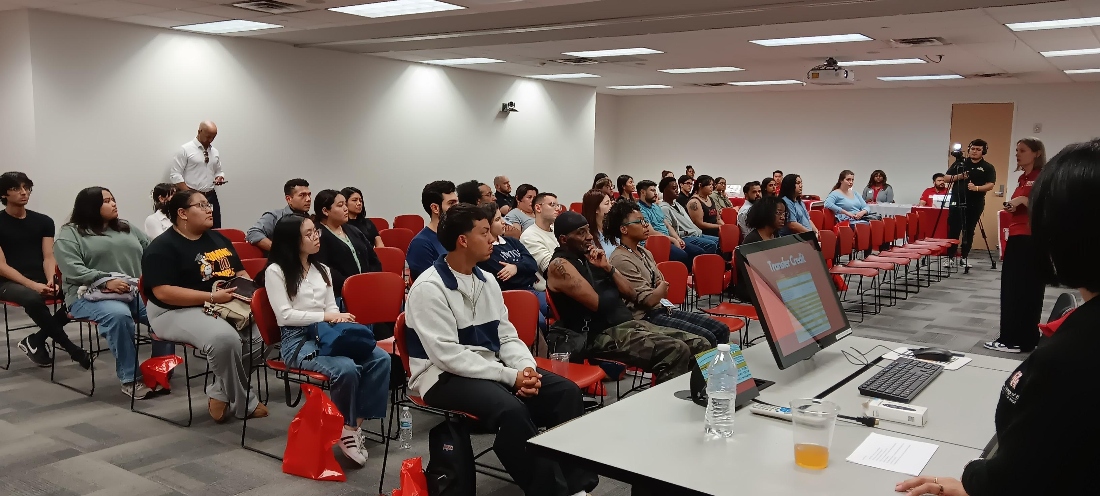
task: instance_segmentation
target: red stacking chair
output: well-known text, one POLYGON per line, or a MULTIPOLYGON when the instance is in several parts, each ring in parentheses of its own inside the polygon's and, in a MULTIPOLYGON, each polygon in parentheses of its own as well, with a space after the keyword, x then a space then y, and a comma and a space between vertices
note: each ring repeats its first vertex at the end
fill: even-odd
POLYGON ((245 271, 251 279, 255 280, 266 267, 267 262, 267 258, 250 258, 241 260, 245 271))
POLYGON ((743 197, 729 197, 729 199, 732 205, 739 208, 743 206, 746 201, 747 200, 743 197))
POLYGON ((824 230, 824 214, 822 210, 815 209, 810 211, 809 213, 811 221, 819 230, 824 230))
POLYGON ((383 272, 393 273, 404 278, 405 254, 401 249, 389 246, 374 249, 381 263, 383 272))
MULTIPOLYGON (((844 265, 838 265, 831 268, 829 273, 839 275, 844 278, 850 290, 851 286, 849 281, 852 276, 860 276, 856 291, 860 298, 858 302, 850 301, 859 304, 858 308, 844 310, 859 314, 861 323, 865 314, 876 314, 881 310, 881 306, 877 291, 878 268, 864 267, 852 267, 844 265), (868 291, 874 292, 872 310, 867 310, 868 304, 865 300, 865 296, 868 291), (864 278, 870 278, 871 282, 864 290, 864 278)), ((823 255, 831 255, 828 259, 836 260, 838 252, 840 256, 850 256, 854 248, 854 233, 850 228, 842 227, 835 234, 837 238, 836 251, 827 252, 823 242, 823 255)), ((843 291, 841 296, 845 296, 847 291, 843 291)), ((821 239, 826 240, 827 235, 821 239)))
MULTIPOLYGON (((667 299, 673 304, 677 305, 683 310, 686 305, 688 273, 686 266, 678 262, 669 261, 657 264, 657 268, 668 283, 668 290, 667 299)), ((708 317, 726 324, 732 334, 741 331, 746 325, 745 321, 738 318, 734 318, 712 315, 708 317)), ((743 344, 743 335, 739 334, 739 342, 743 344)))
POLYGON ((246 242, 232 242, 233 246, 238 258, 242 260, 249 259, 266 259, 266 257, 262 251, 253 245, 246 242))
POLYGON ((822 210, 822 221, 823 225, 818 229, 822 231, 827 230, 833 230, 836 224, 836 219, 835 214, 831 211, 826 211, 822 210))
POLYGON ((649 250, 653 256, 654 260, 659 263, 661 262, 668 261, 670 257, 671 243, 670 238, 661 234, 651 234, 646 241, 645 248, 649 250))
MULTIPOLYGON (((13 302, 0 300, 0 304, 3 308, 4 322, 4 335, 7 353, 5 366, 0 366, 0 369, 9 370, 11 359, 11 353, 10 332, 38 327, 33 323, 16 327, 11 327, 8 314, 8 307, 17 308, 21 308, 18 304, 13 302)), ((55 313, 58 309, 59 305, 63 303, 63 298, 59 297, 58 298, 46 299, 45 302, 47 306, 52 306, 55 313)))
MULTIPOLYGON (((841 229, 842 232, 854 232, 854 251, 848 254, 849 261, 845 266, 859 268, 873 268, 879 270, 879 289, 881 290, 887 274, 895 276, 898 264, 908 264, 909 259, 874 259, 873 255, 861 259, 856 256, 870 252, 872 245, 871 227, 869 223, 856 223, 849 229, 841 229)), ((894 284, 895 279, 891 279, 890 295, 891 295, 890 305, 894 304, 895 289, 894 284)))
POLYGON ((237 229, 229 228, 218 228, 213 230, 220 233, 232 242, 246 242, 246 236, 245 232, 237 229))
MULTIPOLYGON (((89 390, 85 391, 61 382, 55 378, 57 356, 59 351, 64 351, 58 343, 52 342, 52 353, 50 381, 61 386, 89 397, 93 396, 96 385, 95 378, 95 358, 98 354, 108 351, 109 347, 103 346, 101 337, 98 331, 98 323, 90 319, 79 319, 74 317, 69 312, 68 317, 70 321, 78 323, 79 327, 79 344, 88 354, 91 361, 90 371, 91 385, 89 390), (85 348, 85 335, 87 335, 88 346, 85 348)), ((55 281, 64 281, 59 268, 55 268, 55 281)), ((5 310, 8 305, 4 305, 5 310)))
POLYGON ((720 252, 732 254, 739 244, 741 237, 740 228, 734 223, 728 222, 720 226, 719 232, 720 252))
MULTIPOLYGON (((366 325, 396 322, 405 300, 405 282, 402 276, 386 271, 381 272, 357 274, 347 278, 342 289, 342 295, 348 312, 356 316, 356 322, 366 325)), ((393 338, 377 341, 378 346, 390 353, 394 353, 393 338)))
POLYGON ((369 217, 368 220, 372 222, 376 229, 376 230, 380 231, 385 230, 390 228, 390 224, 385 218, 377 217, 369 217))
MULTIPOLYGON (((697 305, 702 297, 707 297, 709 303, 715 294, 719 297, 718 305, 700 310, 712 316, 734 317, 743 320, 746 328, 751 320, 759 320, 756 310, 751 304, 736 303, 723 301, 724 289, 728 286, 731 275, 725 269, 726 262, 721 256, 713 254, 705 254, 695 257, 693 263, 693 282, 695 286, 696 300, 697 305)), ((744 342, 745 336, 741 338, 744 342)))
MULTIPOLYGON (((648 387, 643 383, 638 383, 638 379, 639 375, 635 375, 632 387, 626 393, 622 393, 619 383, 623 377, 621 373, 618 377, 614 377, 616 385, 616 397, 620 400, 627 395, 648 387)), ((604 358, 592 358, 587 361, 593 363, 602 363, 624 372, 628 370, 638 371, 643 376, 644 372, 634 367, 630 367, 622 362, 604 358)), ((546 295, 549 310, 551 314, 551 318, 547 319, 548 324, 561 319, 560 314, 555 306, 554 301, 548 289, 546 295)), ((597 390, 589 391, 595 393, 599 393, 603 391, 602 384, 597 390)))
POLYGON ((581 202, 572 202, 569 207, 570 211, 577 213, 582 213, 583 205, 581 202))
POLYGON ((401 228, 410 230, 415 234, 424 228, 425 223, 423 217, 417 214, 406 214, 395 217, 393 224, 393 228, 401 228))
POLYGON ((404 228, 394 228, 381 231, 379 234, 385 246, 400 249, 403 254, 407 254, 409 244, 418 231, 414 231, 404 228))
POLYGON ((728 225, 736 225, 739 211, 739 207, 733 207, 731 208, 726 208, 722 209, 720 214, 723 222, 728 225))

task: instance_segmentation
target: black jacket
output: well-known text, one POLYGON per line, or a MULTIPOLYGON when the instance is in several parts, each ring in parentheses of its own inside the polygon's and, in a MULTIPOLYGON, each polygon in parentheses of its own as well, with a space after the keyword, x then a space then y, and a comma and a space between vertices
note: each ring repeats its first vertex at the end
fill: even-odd
POLYGON ((331 272, 334 291, 336 297, 342 297, 342 288, 347 278, 360 273, 381 272, 381 263, 373 248, 373 240, 368 240, 364 234, 354 227, 344 224, 343 230, 355 248, 362 270, 356 265, 356 261, 346 243, 325 227, 321 227, 320 251, 318 253, 318 260, 328 266, 331 272))

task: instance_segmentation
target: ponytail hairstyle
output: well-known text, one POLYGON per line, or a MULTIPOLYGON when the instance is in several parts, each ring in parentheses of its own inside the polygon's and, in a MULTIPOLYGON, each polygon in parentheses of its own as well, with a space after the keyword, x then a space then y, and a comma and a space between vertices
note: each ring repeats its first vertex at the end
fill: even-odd
MULTIPOLYGON (((1030 137, 1019 140, 1017 144, 1023 144, 1029 148, 1033 152, 1037 153, 1034 163, 1034 171, 1041 171, 1046 164, 1046 153, 1045 146, 1039 138, 1030 137)), ((1016 170, 1022 170, 1018 164, 1016 170)))
POLYGON ((154 211, 162 211, 167 203, 167 200, 163 202, 159 201, 159 197, 166 197, 170 200, 176 191, 176 186, 171 183, 158 183, 153 189, 151 193, 151 197, 154 207, 154 211))
POLYGON ((195 190, 186 190, 176 192, 169 200, 162 205, 160 211, 175 225, 179 217, 179 210, 185 210, 190 207, 192 197, 201 193, 195 190))
POLYGON ((834 186, 831 191, 839 190, 841 186, 846 177, 850 175, 854 176, 854 172, 848 169, 841 171, 838 180, 834 186))
POLYGON ((714 180, 711 176, 703 174, 699 176, 694 179, 694 183, 692 191, 692 195, 696 195, 703 187, 710 186, 714 184, 714 180))

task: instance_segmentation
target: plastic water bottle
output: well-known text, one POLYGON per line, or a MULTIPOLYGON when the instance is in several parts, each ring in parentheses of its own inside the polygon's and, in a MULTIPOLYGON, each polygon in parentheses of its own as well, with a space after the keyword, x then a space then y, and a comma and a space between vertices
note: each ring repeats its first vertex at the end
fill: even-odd
POLYGON ((731 353, 729 344, 718 344, 718 351, 708 368, 707 392, 708 398, 705 420, 705 431, 708 438, 728 438, 732 436, 733 432, 736 390, 737 384, 737 368, 731 353))
POLYGON ((411 442, 413 437, 412 424, 412 417, 410 409, 405 405, 401 410, 399 420, 399 437, 401 449, 411 449, 411 442))

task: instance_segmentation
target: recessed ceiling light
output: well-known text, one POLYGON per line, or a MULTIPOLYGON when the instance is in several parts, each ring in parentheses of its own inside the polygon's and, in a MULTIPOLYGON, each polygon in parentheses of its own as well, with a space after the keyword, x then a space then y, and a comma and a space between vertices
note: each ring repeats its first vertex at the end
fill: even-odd
POLYGON ((536 75, 526 76, 528 77, 538 79, 552 80, 565 79, 594 78, 601 76, 587 73, 567 73, 565 74, 556 74, 536 75))
POLYGON ((502 60, 489 58, 481 58, 475 57, 473 58, 466 58, 444 59, 422 61, 422 63, 437 65, 467 65, 480 64, 501 63, 506 61, 502 60))
POLYGON ((577 57, 595 58, 600 57, 627 56, 634 55, 660 54, 664 52, 647 48, 626 48, 624 49, 594 50, 592 51, 565 52, 562 54, 577 57))
POLYGON ((671 86, 659 84, 647 84, 645 85, 628 85, 608 86, 607 88, 611 89, 622 90, 645 89, 664 89, 671 88, 671 86))
POLYGON ((1068 56, 1087 55, 1100 54, 1100 48, 1093 48, 1091 49, 1059 50, 1060 51, 1047 51, 1039 52, 1046 57, 1061 57, 1068 56))
POLYGON ((1100 73, 1100 68, 1093 69, 1087 69, 1067 70, 1063 71, 1067 74, 1085 74, 1100 73))
POLYGON ((1087 18, 1079 18, 1043 21, 1032 22, 1010 23, 1004 25, 1014 31, 1028 31, 1058 29, 1069 28, 1095 26, 1100 25, 1100 17, 1091 17, 1087 18))
POLYGON ((744 69, 736 67, 704 67, 700 68, 663 69, 658 71, 661 72, 675 74, 706 73, 729 72, 743 71, 744 69))
POLYGON ((962 75, 946 74, 944 75, 935 75, 913 76, 878 77, 877 79, 884 81, 913 81, 936 80, 941 80, 964 79, 962 75))
POLYGON ((892 59, 870 60, 851 61, 841 62, 837 63, 841 66, 864 66, 887 65, 921 64, 926 63, 925 60, 917 58, 904 58, 902 59, 892 59))
POLYGON ((775 85, 805 84, 801 81, 797 80, 768 80, 764 81, 750 81, 730 82, 729 85, 740 86, 752 86, 775 85))
POLYGON ((213 22, 176 26, 173 29, 185 31, 212 34, 225 34, 279 28, 284 27, 280 25, 244 20, 227 20, 213 22))
POLYGON ((842 35, 833 35, 787 38, 774 39, 750 40, 751 43, 769 47, 820 44, 840 43, 866 41, 872 41, 873 39, 861 34, 844 34, 842 35))
POLYGON ((372 18, 377 18, 454 10, 465 9, 464 7, 434 0, 393 0, 380 2, 332 8, 327 10, 372 18))

